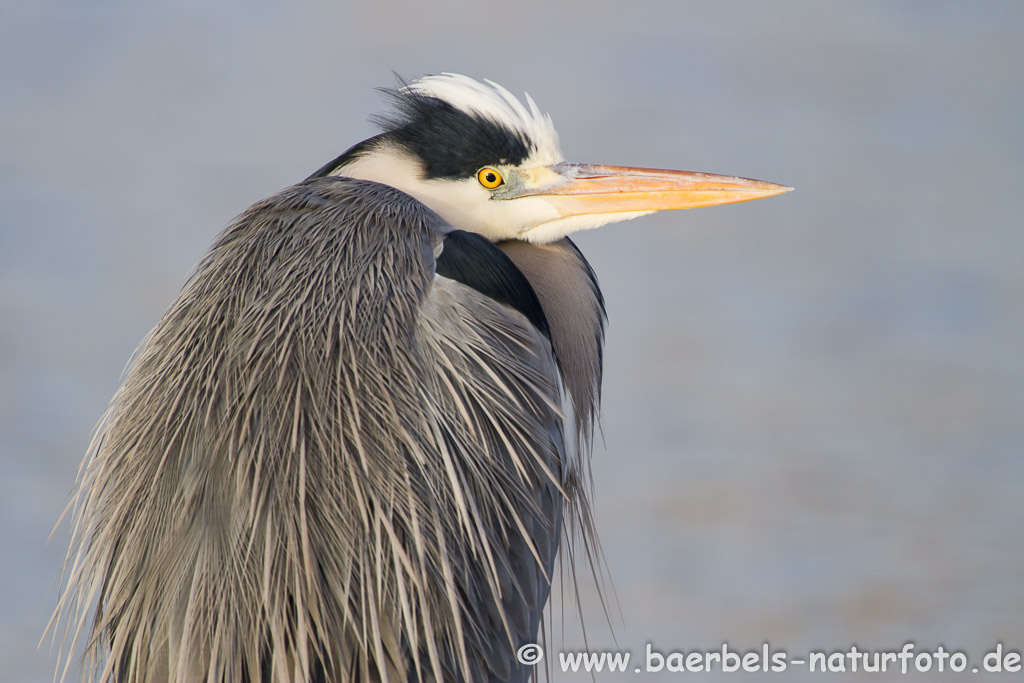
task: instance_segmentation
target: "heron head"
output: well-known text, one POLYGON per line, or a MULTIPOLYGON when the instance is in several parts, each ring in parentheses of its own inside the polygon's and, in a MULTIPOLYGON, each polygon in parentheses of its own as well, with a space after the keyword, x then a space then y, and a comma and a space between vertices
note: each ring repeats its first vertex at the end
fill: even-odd
POLYGON ((792 188, 754 180, 702 173, 570 163, 564 161, 550 116, 542 113, 528 94, 525 105, 502 86, 489 81, 480 82, 458 74, 431 75, 388 92, 396 104, 396 114, 380 118, 384 132, 355 146, 313 175, 343 175, 385 183, 412 195, 458 229, 478 233, 494 241, 516 239, 539 243, 552 242, 574 232, 659 211, 747 201, 783 193, 792 188))

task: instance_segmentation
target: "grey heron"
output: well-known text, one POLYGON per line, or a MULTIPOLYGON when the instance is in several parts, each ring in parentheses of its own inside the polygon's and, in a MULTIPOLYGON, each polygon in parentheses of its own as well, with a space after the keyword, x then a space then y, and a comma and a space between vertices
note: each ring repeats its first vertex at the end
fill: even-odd
POLYGON ((496 84, 443 73, 390 90, 396 112, 382 120, 382 133, 357 144, 305 180, 251 206, 222 232, 160 321, 143 341, 95 432, 80 473, 65 583, 55 617, 72 643, 84 638, 86 676, 118 681, 526 681, 533 671, 515 657, 518 647, 536 641, 564 528, 592 531, 584 481, 601 380, 605 308, 595 274, 568 234, 652 212, 743 201, 776 195, 791 188, 753 180, 708 174, 564 162, 552 122, 527 95, 524 102, 496 84))

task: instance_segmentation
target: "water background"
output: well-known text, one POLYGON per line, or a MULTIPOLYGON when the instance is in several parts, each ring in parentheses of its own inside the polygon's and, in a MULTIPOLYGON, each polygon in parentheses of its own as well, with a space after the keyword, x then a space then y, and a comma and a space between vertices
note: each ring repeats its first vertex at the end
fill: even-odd
MULTIPOLYGON (((37 1, 0 1, 0 545, 0 681, 50 681, 55 663, 47 645, 35 648, 54 604, 68 528, 45 541, 65 502, 90 434, 133 348, 159 317, 215 234, 246 206, 303 177, 375 129, 366 119, 385 107, 373 87, 392 84, 393 76, 456 70, 529 92, 554 118, 569 160, 722 172, 794 185, 797 192, 762 202, 654 216, 580 235, 577 241, 600 276, 609 310, 603 431, 594 462, 598 522, 617 601, 608 626, 590 580, 580 582, 583 617, 590 645, 628 649, 755 648, 765 641, 796 655, 809 649, 935 647, 964 650, 975 663, 998 642, 1024 649, 1024 40, 1024 4, 1005 2, 584 2, 426 3, 37 1)), ((566 619, 555 619, 553 646, 582 647, 581 621, 567 598, 566 619)), ((729 680, 816 680, 792 674, 732 676, 729 680)), ((842 680, 898 680, 850 674, 842 680)))

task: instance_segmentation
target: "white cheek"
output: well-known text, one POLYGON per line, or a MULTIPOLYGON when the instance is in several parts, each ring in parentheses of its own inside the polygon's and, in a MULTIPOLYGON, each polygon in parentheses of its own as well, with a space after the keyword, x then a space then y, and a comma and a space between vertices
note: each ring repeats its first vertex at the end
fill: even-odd
POLYGON ((457 229, 483 233, 483 225, 487 220, 487 206, 490 202, 490 193, 477 182, 441 180, 433 180, 425 182, 410 193, 438 214, 446 221, 457 229))
POLYGON ((473 180, 465 181, 429 181, 412 194, 456 228, 480 234, 493 241, 520 238, 524 232, 544 223, 558 218, 559 214, 551 205, 539 198, 527 197, 510 200, 494 200, 488 191, 473 180))
POLYGON ((551 204, 539 197, 528 196, 510 200, 501 200, 489 202, 493 216, 490 224, 501 229, 509 237, 522 238, 523 234, 545 223, 558 219, 560 213, 551 204))

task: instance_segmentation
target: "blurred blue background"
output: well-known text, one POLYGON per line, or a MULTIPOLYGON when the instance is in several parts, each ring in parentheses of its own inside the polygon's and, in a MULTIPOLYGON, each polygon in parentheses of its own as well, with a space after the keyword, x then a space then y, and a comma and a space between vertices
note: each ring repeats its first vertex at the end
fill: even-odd
MULTIPOLYGON (((977 660, 997 642, 1024 647, 1024 182, 1024 4, 1004 2, 628 2, 381 3, 75 0, 0 3, 0 543, 0 679, 49 682, 56 664, 47 644, 35 649, 55 601, 68 527, 45 540, 65 503, 89 435, 134 347, 159 317, 216 233, 248 205, 301 178, 375 130, 366 118, 385 109, 374 87, 393 84, 392 70, 408 77, 450 70, 493 79, 519 94, 526 89, 554 118, 569 160, 721 172, 794 185, 798 191, 769 201, 655 216, 579 235, 578 242, 601 278, 609 309, 603 436, 595 452, 596 513, 614 590, 609 627, 591 581, 581 571, 581 607, 590 645, 633 649, 754 648, 768 640, 776 650, 901 647, 962 649, 977 660)), ((582 647, 581 620, 567 595, 564 619, 554 618, 553 646, 582 647)))

